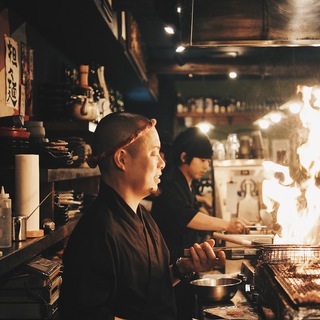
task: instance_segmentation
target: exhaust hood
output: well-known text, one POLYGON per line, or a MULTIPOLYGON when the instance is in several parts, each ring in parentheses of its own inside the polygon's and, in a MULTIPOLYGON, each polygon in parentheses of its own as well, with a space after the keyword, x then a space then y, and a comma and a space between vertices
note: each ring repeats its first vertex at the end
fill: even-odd
POLYGON ((187 0, 184 12, 181 18, 181 34, 184 45, 191 46, 207 47, 214 46, 320 46, 320 2, 315 0, 213 0, 187 0))

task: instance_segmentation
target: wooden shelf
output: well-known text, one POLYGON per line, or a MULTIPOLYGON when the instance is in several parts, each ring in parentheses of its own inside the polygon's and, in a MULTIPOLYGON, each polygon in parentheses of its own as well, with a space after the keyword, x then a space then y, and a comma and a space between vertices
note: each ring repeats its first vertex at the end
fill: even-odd
POLYGON ((80 131, 87 132, 94 132, 96 128, 97 124, 91 121, 81 120, 77 121, 45 121, 44 124, 45 129, 49 131, 63 131, 72 132, 74 135, 74 132, 80 131))
POLYGON ((12 247, 8 248, 2 248, 0 249, 3 253, 3 255, 0 259, 0 276, 7 272, 25 262, 35 256, 39 254, 47 249, 70 235, 77 223, 79 219, 79 217, 72 219, 63 226, 57 229, 51 233, 42 237, 38 238, 31 238, 21 242, 13 242, 12 247))
POLYGON ((100 176, 100 171, 98 167, 97 167, 93 169, 91 168, 70 168, 48 169, 42 169, 41 172, 41 181, 44 182, 52 182, 70 180, 100 176))
POLYGON ((266 159, 237 159, 233 160, 213 160, 213 166, 216 167, 239 167, 258 166, 262 166, 262 165, 265 160, 266 159))
POLYGON ((74 63, 79 64, 86 62, 94 61, 105 67, 106 82, 113 88, 118 90, 122 93, 126 104, 146 102, 154 103, 156 98, 148 87, 148 83, 143 77, 137 65, 119 39, 118 19, 117 12, 110 7, 110 11, 105 9, 110 6, 108 0, 89 0, 80 2, 59 0, 42 2, 43 1, 34 1, 4 0, 5 4, 16 13, 37 30, 49 41, 67 57, 70 57, 74 63), (140 94, 132 95, 133 91, 138 91, 140 94), (78 7, 75 14, 75 6, 78 7), (41 15, 37 14, 41 11, 41 15))
POLYGON ((252 123, 264 115, 265 115, 265 112, 257 111, 242 111, 244 112, 221 113, 204 113, 200 112, 184 113, 176 113, 176 118, 184 118, 189 117, 194 118, 195 122, 199 122, 205 120, 211 122, 214 126, 233 125, 252 125, 252 123))

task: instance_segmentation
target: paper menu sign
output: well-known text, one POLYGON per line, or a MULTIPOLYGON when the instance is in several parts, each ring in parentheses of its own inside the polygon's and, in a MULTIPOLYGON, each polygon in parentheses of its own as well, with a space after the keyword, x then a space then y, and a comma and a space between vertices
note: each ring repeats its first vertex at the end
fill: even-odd
POLYGON ((226 210, 232 214, 236 214, 237 212, 238 198, 237 194, 238 190, 238 184, 234 182, 229 182, 227 183, 226 202, 226 210))
POLYGON ((13 39, 5 35, 5 68, 6 78, 5 76, 6 86, 5 93, 6 99, 6 106, 13 108, 17 110, 19 109, 19 97, 20 91, 19 93, 20 75, 20 67, 18 54, 19 54, 18 46, 17 42, 13 39))

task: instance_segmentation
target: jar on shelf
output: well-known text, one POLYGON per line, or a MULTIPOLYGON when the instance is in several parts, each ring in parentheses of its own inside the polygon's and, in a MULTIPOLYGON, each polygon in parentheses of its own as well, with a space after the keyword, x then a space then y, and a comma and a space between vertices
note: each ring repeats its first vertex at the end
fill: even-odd
POLYGON ((239 154, 239 158, 244 159, 250 159, 251 157, 251 144, 250 137, 246 135, 238 137, 240 141, 239 154))
POLYGON ((199 113, 203 113, 204 111, 204 99, 202 98, 196 98, 195 101, 195 111, 199 113))
POLYGON ((225 160, 225 148, 223 143, 219 141, 215 141, 213 145, 213 156, 215 160, 219 160, 220 161, 225 160))
POLYGON ((177 113, 182 113, 186 111, 185 104, 182 98, 182 96, 180 92, 178 92, 177 95, 177 105, 176 109, 177 113))
POLYGON ((208 113, 212 113, 213 111, 213 99, 211 98, 206 98, 205 101, 205 112, 208 113))
POLYGON ((226 158, 230 160, 233 160, 238 158, 240 144, 236 133, 232 133, 228 135, 226 145, 226 158))

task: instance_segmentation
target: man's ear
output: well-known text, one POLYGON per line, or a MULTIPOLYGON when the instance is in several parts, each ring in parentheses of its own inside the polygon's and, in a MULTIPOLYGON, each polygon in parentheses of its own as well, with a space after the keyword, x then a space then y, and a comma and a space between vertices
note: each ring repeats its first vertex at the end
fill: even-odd
POLYGON ((180 156, 180 159, 182 163, 186 163, 186 160, 187 156, 186 152, 182 152, 180 156))
POLYGON ((123 149, 119 149, 114 153, 114 157, 113 157, 115 165, 121 170, 124 171, 125 169, 126 159, 125 161, 126 155, 126 151, 123 149))

